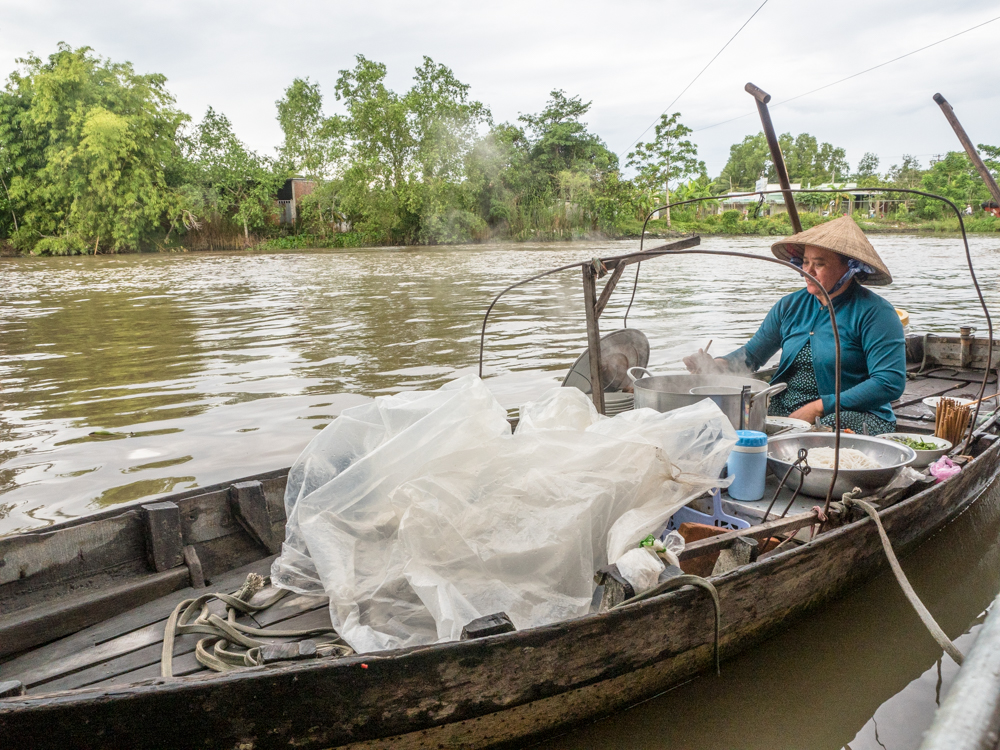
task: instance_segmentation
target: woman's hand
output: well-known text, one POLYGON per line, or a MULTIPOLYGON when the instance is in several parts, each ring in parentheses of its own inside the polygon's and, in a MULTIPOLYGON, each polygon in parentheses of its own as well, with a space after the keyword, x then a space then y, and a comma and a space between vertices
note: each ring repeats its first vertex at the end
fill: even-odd
POLYGON ((822 399, 818 399, 804 405, 789 415, 792 418, 807 421, 810 425, 814 424, 816 419, 824 416, 824 411, 822 399))
POLYGON ((697 353, 688 356, 683 358, 683 363, 689 372, 693 374, 711 374, 725 372, 728 368, 728 361, 721 358, 713 358, 703 349, 699 349, 697 353))

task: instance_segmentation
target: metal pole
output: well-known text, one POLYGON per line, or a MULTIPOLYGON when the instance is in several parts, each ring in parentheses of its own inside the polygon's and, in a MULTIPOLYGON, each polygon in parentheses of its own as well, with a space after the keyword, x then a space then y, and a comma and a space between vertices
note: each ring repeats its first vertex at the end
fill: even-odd
POLYGON ((601 415, 605 413, 602 378, 601 377, 600 334, 596 304, 597 300, 596 289, 596 272, 591 264, 585 264, 582 269, 584 297, 585 304, 592 394, 592 398, 596 409, 601 415))
POLYGON ((944 115, 951 125, 968 156, 985 182, 994 201, 1000 204, 1000 188, 982 160, 978 152, 954 112, 953 108, 939 92, 933 96, 934 101, 939 105, 944 115))
POLYGON ((777 138, 769 114, 767 104, 770 100, 771 96, 753 84, 748 82, 744 88, 747 92, 754 96, 777 175, 794 233, 798 233, 803 230, 791 190, 789 178, 777 138))

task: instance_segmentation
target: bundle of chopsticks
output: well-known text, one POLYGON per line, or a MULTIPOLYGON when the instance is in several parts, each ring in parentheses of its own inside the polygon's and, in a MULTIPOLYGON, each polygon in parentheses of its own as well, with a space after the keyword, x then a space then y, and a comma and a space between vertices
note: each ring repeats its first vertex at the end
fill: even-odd
POLYGON ((935 436, 948 440, 953 446, 957 446, 964 437, 970 422, 971 414, 970 404, 960 405, 957 401, 947 398, 941 398, 936 409, 935 436))

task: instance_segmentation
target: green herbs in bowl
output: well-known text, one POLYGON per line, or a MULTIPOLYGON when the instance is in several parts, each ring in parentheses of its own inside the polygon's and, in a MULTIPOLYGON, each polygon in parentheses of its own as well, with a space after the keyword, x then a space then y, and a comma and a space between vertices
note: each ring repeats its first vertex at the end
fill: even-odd
POLYGON ((921 468, 925 467, 946 453, 952 448, 952 444, 945 439, 930 435, 911 433, 888 433, 880 436, 880 438, 903 444, 913 449, 917 455, 917 459, 910 465, 915 468, 921 468))
POLYGON ((939 444, 921 439, 917 439, 905 437, 893 437, 892 439, 916 450, 936 450, 940 448, 939 444))

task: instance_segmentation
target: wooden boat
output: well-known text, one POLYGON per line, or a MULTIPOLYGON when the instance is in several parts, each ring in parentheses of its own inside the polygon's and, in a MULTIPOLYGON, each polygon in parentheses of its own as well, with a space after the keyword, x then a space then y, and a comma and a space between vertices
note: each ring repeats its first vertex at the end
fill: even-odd
POLYGON ((1000 632, 1000 596, 998 596, 961 668, 944 701, 936 712, 933 724, 921 743, 920 750, 994 750, 1000 740, 1000 632))
MULTIPOLYGON (((610 714, 708 670, 713 664, 714 613, 709 597, 690 587, 546 627, 405 650, 277 664, 222 673, 205 671, 194 657, 195 635, 177 638, 172 679, 158 677, 164 622, 179 601, 211 591, 234 591, 250 571, 266 575, 283 538, 285 470, 176 494, 153 503, 117 509, 0 540, 0 735, 7 747, 254 748, 300 747, 413 748, 520 746, 579 721, 610 714)), ((711 579, 721 600, 721 653, 725 659, 885 566, 885 557, 872 522, 839 505, 824 530, 806 543, 789 542, 776 552, 711 579)), ((1000 442, 993 417, 978 428, 970 460, 959 475, 940 484, 920 483, 881 498, 880 516, 897 552, 905 553, 975 503, 1000 503, 1000 442)), ((986 342, 966 332, 962 337, 911 337, 908 341, 911 380, 896 407, 900 430, 930 433, 934 418, 921 401, 926 396, 975 394, 987 368, 990 394, 997 390, 995 362, 986 362, 986 342)), ((688 544, 681 556, 685 564, 702 561, 730 546, 739 535, 763 539, 816 525, 816 512, 806 511, 764 524, 759 511, 753 527, 688 544)), ((260 625, 299 629, 330 623, 324 599, 295 595, 256 616, 260 625)))

